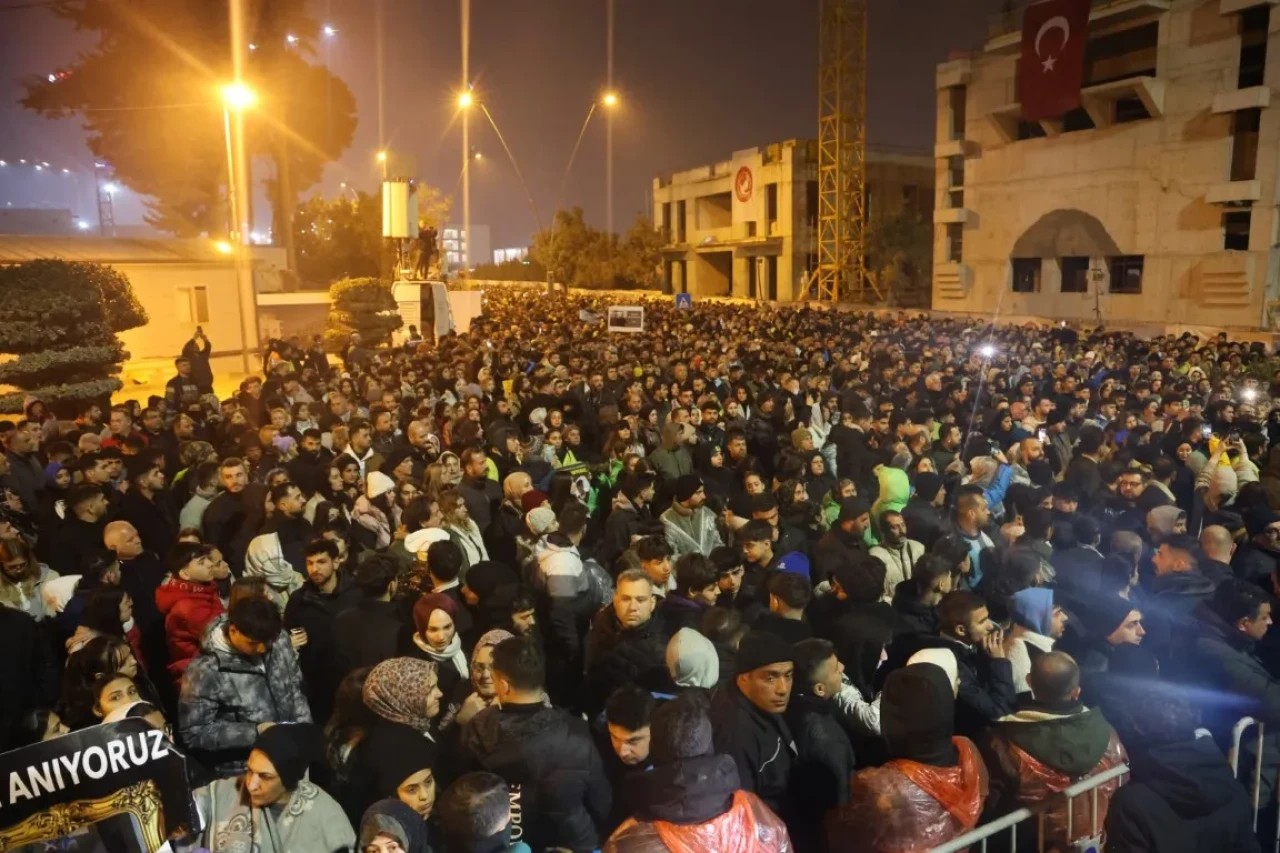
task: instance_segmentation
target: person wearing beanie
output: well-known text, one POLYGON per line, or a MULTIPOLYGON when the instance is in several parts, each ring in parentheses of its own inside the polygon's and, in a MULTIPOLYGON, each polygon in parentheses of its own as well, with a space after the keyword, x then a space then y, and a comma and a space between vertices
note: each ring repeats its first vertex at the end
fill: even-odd
POLYGON ((913 495, 902 509, 902 516, 907 528, 907 536, 912 540, 920 542, 928 551, 942 534, 945 522, 943 515, 943 508, 946 504, 947 494, 941 475, 933 472, 922 472, 916 476, 913 495))
POLYGON ((951 840, 976 827, 988 794, 988 775, 981 756, 971 739, 954 736, 956 701, 948 674, 932 663, 915 663, 888 675, 881 698, 883 736, 891 760, 881 767, 859 770, 850 781, 849 801, 829 816, 826 827, 832 853, 878 853, 885 850, 925 850, 951 840))
POLYGON ((1244 512, 1244 521, 1249 539, 1238 548, 1231 560, 1231 565, 1237 577, 1254 582, 1269 584, 1269 579, 1280 566, 1280 513, 1264 504, 1251 507, 1244 512))
POLYGON ((758 795, 743 788, 735 760, 715 748, 713 726, 698 697, 688 696, 665 703, 652 714, 650 756, 655 766, 648 772, 629 779, 624 792, 635 805, 633 816, 622 823, 604 845, 603 853, 645 853, 657 850, 734 851, 738 853, 783 853, 794 850, 786 826, 758 795))
POLYGON ((858 496, 841 501, 839 514, 835 524, 818 542, 814 550, 814 584, 828 581, 835 576, 840 566, 851 564, 866 556, 868 552, 865 536, 870 526, 870 503, 865 499, 858 496))
POLYGON ((262 730, 250 750, 246 772, 239 776, 221 779, 191 793, 199 813, 207 819, 197 844, 211 853, 238 853, 247 849, 260 853, 292 853, 304 850, 331 851, 351 849, 357 837, 341 807, 329 794, 306 778, 307 767, 323 760, 324 743, 321 729, 309 723, 281 723, 262 730))
POLYGON ((702 478, 696 474, 687 474, 676 481, 672 489, 673 503, 660 517, 666 531, 666 537, 675 557, 693 553, 708 557, 713 549, 723 544, 718 528, 716 516, 706 505, 707 495, 702 478))
POLYGON ((515 540, 516 561, 513 565, 519 567, 522 578, 531 585, 536 571, 537 552, 545 536, 558 530, 558 523, 554 510, 548 505, 537 505, 527 510, 524 517, 523 528, 515 540))
POLYGON ((783 716, 790 700, 794 667, 792 646, 774 633, 750 630, 740 641, 735 658, 736 677, 713 694, 709 715, 713 726, 716 751, 731 756, 736 764, 743 789, 756 794, 777 814, 787 821, 790 810, 788 791, 795 754, 793 738, 783 716))
POLYGON ((354 749, 354 758, 346 784, 342 786, 342 805, 354 825, 370 805, 385 798, 396 798, 414 811, 423 823, 430 817, 437 797, 437 776, 441 769, 438 746, 431 738, 405 725, 381 721, 371 728, 354 749))
POLYGON ((356 499, 352 512, 352 536, 354 541, 368 550, 385 550, 391 543, 400 514, 395 505, 395 480, 379 471, 373 471, 367 476, 364 490, 356 499))

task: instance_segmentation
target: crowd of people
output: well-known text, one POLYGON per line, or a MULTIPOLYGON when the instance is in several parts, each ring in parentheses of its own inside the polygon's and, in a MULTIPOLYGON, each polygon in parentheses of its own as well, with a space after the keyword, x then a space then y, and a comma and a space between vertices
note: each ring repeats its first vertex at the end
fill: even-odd
MULTIPOLYGON (((184 351, 163 397, 68 412, 29 399, 23 418, 0 423, 0 729, 10 749, 135 716, 163 730, 184 753, 201 823, 183 843, 215 853, 358 850, 367 853, 542 851, 801 853, 927 850, 1023 805, 1048 809, 1027 834, 1060 852, 1102 836, 1109 851, 1258 851, 1249 791, 1224 758, 1234 722, 1247 714, 1266 724, 1259 801, 1274 804, 1280 765, 1280 637, 1270 633, 1272 596, 1280 592, 1280 446, 1280 383, 1262 346, 1186 335, 1145 339, 1117 332, 722 303, 683 309, 650 301, 642 334, 609 333, 601 298, 491 289, 468 333, 377 348, 354 338, 338 360, 299 340, 273 341, 256 376, 219 401, 202 333, 184 351), (1130 770, 1071 805, 1058 794, 1078 781, 1127 764, 1130 770)), ((1239 764, 1256 766, 1249 738, 1239 764)))

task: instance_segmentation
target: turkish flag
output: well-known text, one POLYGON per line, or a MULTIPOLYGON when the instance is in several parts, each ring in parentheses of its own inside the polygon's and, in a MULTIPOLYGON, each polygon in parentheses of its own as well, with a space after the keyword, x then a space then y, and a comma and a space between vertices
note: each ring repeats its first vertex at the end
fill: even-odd
POLYGON ((1048 0, 1027 7, 1024 16, 1019 73, 1020 99, 1023 119, 1030 121, 1057 118, 1080 106, 1088 23, 1091 0, 1048 0))

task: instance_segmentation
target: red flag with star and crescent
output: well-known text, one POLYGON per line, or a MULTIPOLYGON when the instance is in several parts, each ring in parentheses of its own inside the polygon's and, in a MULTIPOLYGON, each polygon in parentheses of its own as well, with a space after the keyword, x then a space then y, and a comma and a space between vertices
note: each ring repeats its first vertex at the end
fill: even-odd
POLYGON ((1019 71, 1020 100, 1023 119, 1029 121, 1057 118, 1080 106, 1088 23, 1091 0, 1048 0, 1027 7, 1024 14, 1019 71))

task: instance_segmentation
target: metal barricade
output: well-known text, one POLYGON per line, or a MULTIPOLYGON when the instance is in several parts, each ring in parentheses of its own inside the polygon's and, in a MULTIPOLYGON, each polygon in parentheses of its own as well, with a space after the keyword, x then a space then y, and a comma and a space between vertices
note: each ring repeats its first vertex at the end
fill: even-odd
MULTIPOLYGON (((1239 763, 1241 746, 1245 732, 1256 724, 1257 730, 1257 737, 1252 784, 1246 786, 1250 796, 1253 828, 1256 834, 1258 827, 1258 821, 1261 805, 1262 778, 1265 724, 1251 717, 1243 717, 1234 726, 1232 732, 1232 743, 1228 753, 1228 759, 1234 776, 1239 777, 1239 763)), ((1272 846, 1273 853, 1280 853, 1280 816, 1278 816, 1274 832, 1272 846)), ((1280 784, 1277 784, 1274 794, 1278 812, 1280 812, 1280 784)))
POLYGON ((942 845, 932 848, 931 853, 958 853, 976 844, 982 853, 987 852, 987 839, 1007 829, 1010 833, 1010 850, 1017 850, 1017 834, 1019 825, 1034 817, 1039 817, 1039 851, 1044 852, 1044 812, 1060 797, 1068 800, 1067 819, 1067 832, 1069 839, 1073 834, 1074 798, 1087 794, 1092 795, 1091 822, 1091 836, 1097 836, 1102 828, 1097 825, 1098 819, 1097 789, 1106 783, 1129 774, 1128 764, 1121 764, 1104 772, 1088 777, 1066 788, 1061 792, 1033 809, 1021 808, 981 826, 942 845))

